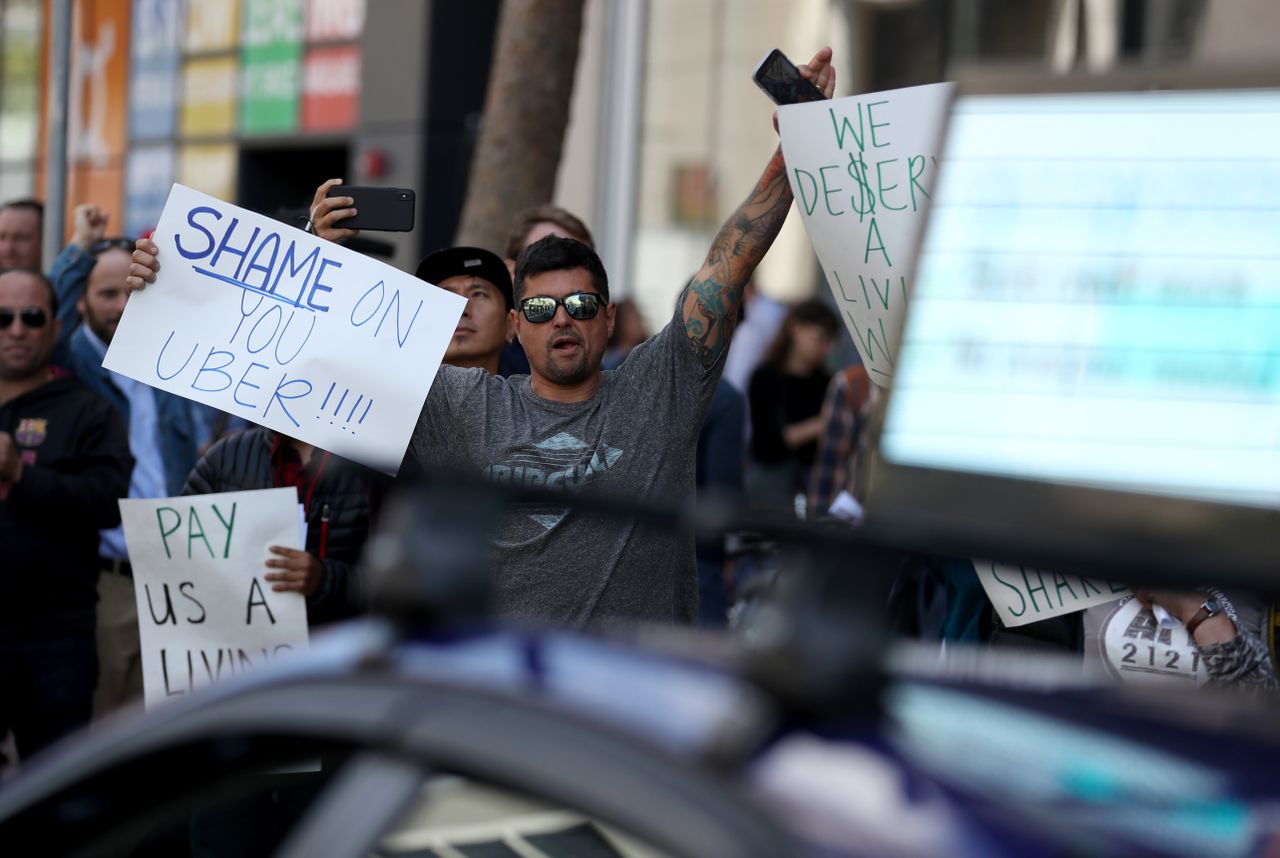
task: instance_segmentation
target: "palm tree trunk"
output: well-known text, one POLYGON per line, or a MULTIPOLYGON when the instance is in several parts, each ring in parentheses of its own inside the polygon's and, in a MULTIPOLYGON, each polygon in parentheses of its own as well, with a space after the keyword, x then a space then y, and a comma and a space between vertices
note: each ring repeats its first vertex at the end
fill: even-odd
POLYGON ((581 37, 584 0, 504 0, 480 135, 472 166, 456 243, 487 248, 501 254, 513 215, 523 208, 551 202, 567 124, 581 37))

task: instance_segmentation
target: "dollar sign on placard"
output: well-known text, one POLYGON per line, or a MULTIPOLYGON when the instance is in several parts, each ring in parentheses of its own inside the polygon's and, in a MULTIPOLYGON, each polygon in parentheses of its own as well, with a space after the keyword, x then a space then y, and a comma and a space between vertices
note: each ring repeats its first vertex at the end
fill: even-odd
POLYGON ((861 153, 855 154, 850 151, 847 172, 857 182, 858 188, 857 193, 851 196, 850 201, 853 210, 859 214, 859 223, 868 215, 876 214, 876 200, 875 193, 866 178, 867 165, 861 158, 861 153))

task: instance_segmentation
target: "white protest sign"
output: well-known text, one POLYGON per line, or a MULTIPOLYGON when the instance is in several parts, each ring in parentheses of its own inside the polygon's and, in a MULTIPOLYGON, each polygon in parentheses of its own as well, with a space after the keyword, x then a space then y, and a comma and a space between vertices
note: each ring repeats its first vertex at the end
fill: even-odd
POLYGON ((883 387, 891 379, 900 336, 911 269, 923 220, 923 209, 934 187, 938 164, 935 156, 953 84, 941 83, 812 103, 782 106, 777 113, 790 184, 807 232, 848 329, 871 378, 883 387))
POLYGON ((298 592, 274 592, 264 579, 270 544, 302 549, 295 487, 160 499, 123 499, 119 502, 133 573, 137 601, 146 703, 148 707, 272 660, 289 651, 306 648, 308 636, 305 598, 298 592))
POLYGON ((154 285, 131 297, 102 365, 138 381, 206 404, 392 474, 397 468, 466 300, 343 247, 179 185, 174 184, 154 235, 161 267, 154 285))
POLYGON ((973 563, 981 583, 999 618, 1006 627, 1014 627, 1078 611, 1117 600, 1129 594, 1128 586, 1093 578, 975 559, 973 563))

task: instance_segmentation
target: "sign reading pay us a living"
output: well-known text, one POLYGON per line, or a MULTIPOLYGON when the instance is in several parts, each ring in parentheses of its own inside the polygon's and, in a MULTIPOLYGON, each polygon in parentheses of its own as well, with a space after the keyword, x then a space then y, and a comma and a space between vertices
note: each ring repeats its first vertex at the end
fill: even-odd
POLYGON ((307 646, 308 632, 305 598, 299 592, 276 592, 264 578, 270 544, 299 549, 303 547, 296 488, 281 488, 162 499, 123 499, 119 501, 132 567, 138 612, 145 697, 148 707, 260 666, 307 646))
POLYGON ((807 231, 842 316, 871 378, 884 387, 892 377, 914 254, 939 165, 935 155, 953 84, 941 83, 783 107, 777 113, 790 184, 807 231))

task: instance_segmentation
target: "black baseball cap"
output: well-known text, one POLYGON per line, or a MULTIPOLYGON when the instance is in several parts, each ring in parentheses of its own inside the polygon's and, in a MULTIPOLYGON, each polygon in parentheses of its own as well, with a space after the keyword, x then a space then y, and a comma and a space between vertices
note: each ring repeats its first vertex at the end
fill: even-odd
POLYGON ((512 281, 506 263, 494 253, 480 248, 470 247, 452 247, 432 252, 420 262, 415 273, 418 278, 435 285, 452 276, 469 275, 489 282, 501 291, 509 309, 514 306, 512 281))

